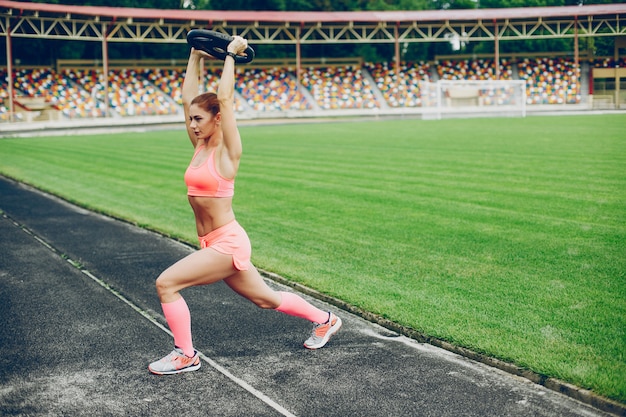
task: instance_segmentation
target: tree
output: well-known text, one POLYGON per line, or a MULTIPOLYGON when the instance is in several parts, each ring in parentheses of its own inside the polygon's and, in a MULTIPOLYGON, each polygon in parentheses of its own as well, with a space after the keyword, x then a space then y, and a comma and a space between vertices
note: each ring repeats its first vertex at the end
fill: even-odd
POLYGON ((535 7, 558 6, 563 6, 565 0, 480 0, 480 8, 500 8, 523 7, 535 7))
POLYGON ((368 0, 365 5, 366 10, 374 11, 379 10, 383 11, 388 10, 424 10, 428 8, 428 0, 401 0, 397 1, 391 0, 368 0))
POLYGON ((178 9, 181 5, 180 0, 90 0, 86 1, 76 0, 30 0, 33 2, 40 3, 69 5, 80 6, 97 6, 120 7, 146 8, 161 9, 178 9))
POLYGON ((431 0, 431 9, 472 9, 477 8, 478 4, 478 0, 431 0))

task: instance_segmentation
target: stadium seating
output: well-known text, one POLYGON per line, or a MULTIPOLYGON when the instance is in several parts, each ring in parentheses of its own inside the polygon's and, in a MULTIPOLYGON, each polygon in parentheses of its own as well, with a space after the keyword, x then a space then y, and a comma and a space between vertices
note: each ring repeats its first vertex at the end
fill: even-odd
MULTIPOLYGON (((182 106, 182 89, 185 73, 183 70, 173 69, 145 69, 142 73, 143 77, 151 82, 157 88, 159 92, 168 96, 179 106, 182 106)), ((206 81, 203 91, 212 92, 217 91, 219 81, 220 71, 209 71, 204 74, 206 81)), ((235 110, 239 112, 244 111, 245 108, 239 98, 235 96, 235 110)))
POLYGON ((620 68, 626 68, 626 57, 620 57, 617 63, 614 58, 608 58, 596 58, 593 62, 593 68, 615 68, 616 66, 620 68))
POLYGON ((311 109, 311 106, 297 86, 295 78, 291 76, 289 72, 279 68, 265 69, 238 69, 237 76, 237 83, 236 88, 252 109, 258 111, 275 111, 304 110, 311 109))
MULTIPOLYGON (((68 117, 72 117, 72 108, 79 106, 85 99, 85 95, 84 91, 76 86, 62 74, 58 74, 52 68, 42 68, 44 69, 24 70, 25 69, 15 71, 14 76, 14 95, 17 102, 24 101, 33 101, 30 99, 41 99, 51 108, 57 109, 68 117)), ((102 116, 103 112, 87 112, 80 117, 93 116, 102 116)), ((6 83, 5 81, 4 87, 0 93, 4 99, 9 96, 6 90, 6 83)), ((4 105, 0 111, 3 115, 8 111, 4 105)), ((6 81, 6 70, 1 77, 6 81)))
POLYGON ((418 107, 422 105, 422 93, 420 90, 420 81, 430 81, 430 66, 426 63, 402 63, 398 74, 396 74, 396 70, 393 63, 386 63, 366 63, 365 67, 370 73, 376 83, 376 87, 380 90, 387 104, 393 107, 418 107))
POLYGON ((54 87, 52 100, 58 104, 64 115, 70 118, 99 117, 104 116, 105 112, 103 103, 98 101, 91 92, 95 89, 99 82, 97 78, 93 82, 92 89, 86 89, 77 83, 74 76, 75 72, 70 70, 64 70, 59 74, 58 83, 54 87))
POLYGON ((575 104, 580 103, 581 99, 580 88, 580 81, 573 60, 562 58, 542 58, 532 59, 526 58, 518 63, 519 78, 527 81, 527 104, 575 104))
POLYGON ((371 85, 368 80, 363 77, 362 70, 349 65, 350 66, 316 68, 310 67, 302 71, 302 78, 301 82, 304 87, 308 89, 321 109, 325 110, 348 109, 366 109, 379 108, 380 104, 376 98, 371 85))
MULTIPOLYGON (((433 76, 443 80, 492 80, 496 78, 494 61, 487 59, 448 60, 432 63, 402 63, 398 75, 394 63, 366 63, 362 65, 344 65, 302 68, 301 77, 302 91, 297 86, 295 69, 274 67, 266 68, 237 67, 235 111, 279 112, 318 109, 326 110, 347 109, 372 109, 387 106, 394 108, 423 106, 427 96, 420 88, 421 82, 433 82, 433 76)), ((102 69, 64 69, 58 72, 51 68, 14 70, 14 92, 17 102, 21 97, 42 98, 68 118, 101 117, 105 111, 102 69)), ((108 95, 111 115, 127 116, 177 114, 181 112, 184 69, 110 69, 108 95)), ((502 59, 500 79, 524 79, 527 83, 527 104, 576 104, 581 102, 580 81, 572 59, 567 58, 525 58, 514 64, 502 59)), ((0 120, 8 120, 6 69, 0 72, 0 120)), ((217 91, 221 69, 207 69, 206 91, 217 91)), ((596 68, 626 67, 626 58, 621 58, 617 63, 611 58, 601 58, 591 64, 596 68)), ((492 97, 480 97, 484 104, 506 104, 507 94, 503 91, 492 97)))
MULTIPOLYGON (((176 114, 179 108, 174 104, 173 100, 161 92, 148 81, 139 75, 136 70, 130 69, 110 70, 109 81, 109 89, 108 93, 110 106, 119 114, 123 116, 144 115, 157 115, 176 114)), ((101 101, 104 99, 100 96, 101 101)))
POLYGON ((7 70, 0 70, 0 121, 9 121, 9 109, 7 108, 6 99, 9 97, 7 85, 7 70))
POLYGON ((184 78, 184 72, 174 69, 146 69, 142 71, 142 76, 149 81, 163 93, 170 96, 177 104, 182 105, 182 85, 184 78))
MULTIPOLYGON (((440 80, 493 80, 497 79, 496 74, 496 67, 494 60, 484 59, 473 60, 465 59, 460 61, 443 60, 437 64, 437 73, 440 80)), ((500 79, 507 80, 512 79, 513 70, 511 65, 508 61, 503 59, 500 63, 500 79)))

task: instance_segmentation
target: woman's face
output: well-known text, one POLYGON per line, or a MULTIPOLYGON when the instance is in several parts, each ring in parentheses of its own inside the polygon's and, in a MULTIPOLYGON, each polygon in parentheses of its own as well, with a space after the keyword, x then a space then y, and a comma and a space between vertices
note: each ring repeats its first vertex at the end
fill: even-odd
POLYGON ((214 115, 210 112, 207 112, 196 104, 192 104, 189 109, 190 125, 198 140, 202 140, 210 138, 220 127, 221 113, 214 115))

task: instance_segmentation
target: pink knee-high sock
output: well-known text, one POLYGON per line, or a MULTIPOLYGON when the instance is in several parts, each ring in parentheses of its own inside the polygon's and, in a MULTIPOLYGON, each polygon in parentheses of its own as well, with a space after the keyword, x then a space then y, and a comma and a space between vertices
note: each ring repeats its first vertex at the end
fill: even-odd
POLYGON ((184 299, 182 298, 170 303, 162 303, 161 305, 169 327, 174 336, 174 342, 176 346, 183 350, 184 354, 190 357, 194 356, 194 351, 192 341, 190 312, 184 299))
POLYGON ((324 323, 328 321, 329 317, 329 313, 315 307, 296 294, 287 292, 281 292, 280 293, 282 298, 281 303, 276 309, 276 310, 292 316, 300 317, 316 323, 324 323))

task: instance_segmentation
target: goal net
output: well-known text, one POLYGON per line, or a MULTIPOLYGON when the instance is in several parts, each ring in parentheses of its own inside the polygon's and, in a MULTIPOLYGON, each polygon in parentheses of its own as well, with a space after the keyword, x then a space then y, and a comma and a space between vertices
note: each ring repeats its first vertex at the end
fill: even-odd
POLYGON ((420 92, 423 109, 433 114, 439 119, 448 115, 462 115, 522 117, 526 117, 526 82, 522 80, 482 80, 478 81, 466 80, 441 80, 434 83, 424 81, 420 85, 420 92))

